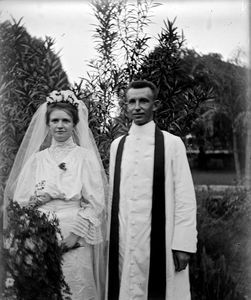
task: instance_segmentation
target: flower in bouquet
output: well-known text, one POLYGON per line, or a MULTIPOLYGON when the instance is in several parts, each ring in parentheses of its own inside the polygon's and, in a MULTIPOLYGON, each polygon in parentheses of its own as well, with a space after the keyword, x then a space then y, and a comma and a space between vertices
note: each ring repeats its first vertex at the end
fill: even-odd
POLYGON ((38 300, 51 299, 59 300, 70 299, 70 293, 69 288, 66 283, 61 269, 63 252, 59 245, 57 236, 61 234, 58 225, 58 220, 54 217, 49 216, 31 207, 20 207, 17 202, 11 201, 8 210, 8 226, 4 233, 4 257, 6 273, 5 290, 6 299, 38 300))
POLYGON ((14 279, 10 277, 8 277, 5 282, 5 286, 8 288, 12 288, 14 285, 14 279))

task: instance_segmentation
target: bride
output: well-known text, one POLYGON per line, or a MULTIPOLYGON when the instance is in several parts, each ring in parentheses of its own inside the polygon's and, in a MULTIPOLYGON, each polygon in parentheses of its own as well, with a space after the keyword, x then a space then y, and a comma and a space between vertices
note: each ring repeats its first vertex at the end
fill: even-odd
POLYGON ((99 300, 103 298, 104 288, 105 261, 104 248, 106 223, 105 218, 106 178, 100 158, 93 138, 88 126, 88 113, 84 103, 76 98, 73 92, 69 91, 54 91, 46 98, 46 102, 41 105, 33 117, 16 157, 5 191, 5 208, 8 204, 7 199, 13 199, 23 206, 29 205, 46 213, 53 213, 58 219, 63 238, 60 242, 67 251, 63 256, 63 263, 62 267, 65 279, 70 288, 72 300, 99 300), (44 146, 49 143, 49 147, 44 146))

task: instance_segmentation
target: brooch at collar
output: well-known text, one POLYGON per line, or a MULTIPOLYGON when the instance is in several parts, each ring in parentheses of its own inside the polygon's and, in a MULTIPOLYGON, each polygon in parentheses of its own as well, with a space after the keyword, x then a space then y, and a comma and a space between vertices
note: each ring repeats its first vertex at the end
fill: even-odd
POLYGON ((63 162, 59 164, 58 167, 64 171, 66 171, 67 170, 66 165, 67 164, 63 162))

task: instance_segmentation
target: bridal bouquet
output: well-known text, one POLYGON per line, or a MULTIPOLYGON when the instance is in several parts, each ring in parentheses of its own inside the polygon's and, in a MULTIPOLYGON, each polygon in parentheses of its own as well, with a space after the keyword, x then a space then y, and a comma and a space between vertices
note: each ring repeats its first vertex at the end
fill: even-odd
POLYGON ((41 300, 49 299, 54 300, 70 299, 69 293, 69 289, 64 279, 61 267, 63 251, 58 244, 57 237, 60 232, 58 225, 58 221, 55 217, 51 218, 35 209, 30 207, 25 208, 21 208, 17 202, 11 201, 8 208, 8 226, 4 233, 4 258, 6 275, 4 299, 41 300))

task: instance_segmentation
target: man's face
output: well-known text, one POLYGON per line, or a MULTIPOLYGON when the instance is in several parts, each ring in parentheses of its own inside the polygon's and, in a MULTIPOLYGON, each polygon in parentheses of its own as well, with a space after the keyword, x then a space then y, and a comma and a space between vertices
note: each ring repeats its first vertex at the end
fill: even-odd
POLYGON ((152 90, 148 87, 143 87, 145 88, 130 88, 127 92, 126 96, 127 102, 127 110, 129 118, 133 120, 136 125, 143 125, 149 122, 153 119, 153 113, 156 109, 156 107, 152 90))

